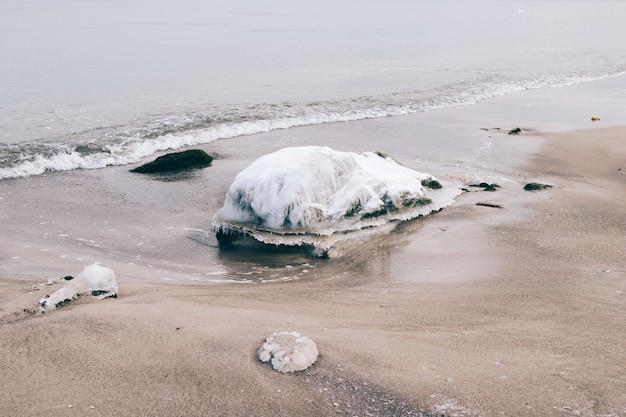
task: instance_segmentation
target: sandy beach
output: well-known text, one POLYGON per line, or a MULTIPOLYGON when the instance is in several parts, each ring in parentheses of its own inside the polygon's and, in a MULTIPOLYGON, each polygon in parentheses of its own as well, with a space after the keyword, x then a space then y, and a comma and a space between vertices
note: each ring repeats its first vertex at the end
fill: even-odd
POLYGON ((12 180, 2 183, 3 246, 0 279, 0 416, 105 416, 393 416, 408 415, 483 416, 626 416, 626 270, 623 262, 626 257, 626 128, 610 122, 592 124, 585 109, 579 126, 565 126, 556 134, 539 121, 519 137, 480 128, 513 128, 504 111, 493 117, 484 103, 482 117, 494 120, 494 127, 474 118, 473 109, 442 114, 443 121, 457 114, 456 124, 438 134, 452 136, 465 129, 500 142, 482 166, 485 180, 500 182, 501 189, 493 193, 473 190, 460 196, 452 207, 420 221, 407 223, 388 236, 377 237, 339 258, 326 261, 290 254, 216 252, 214 239, 194 230, 203 224, 206 231, 234 174, 270 148, 314 142, 333 145, 334 137, 349 134, 353 139, 340 145, 350 150, 379 147, 400 160, 438 175, 461 178, 464 164, 436 164, 436 136, 419 163, 392 139, 384 142, 382 132, 391 138, 422 129, 423 115, 277 131, 268 142, 259 135, 206 145, 204 149, 218 157, 211 168, 184 180, 166 182, 130 175, 126 167, 52 174, 21 180, 19 199, 12 180), (98 301, 88 296, 45 314, 28 314, 39 298, 62 285, 58 279, 96 261, 115 269, 120 283, 119 298, 98 301), (284 375, 259 362, 254 354, 267 335, 293 329, 315 340, 321 355, 307 371, 284 375), (273 283, 205 283, 207 277, 230 278, 258 272, 262 277, 297 278, 273 283), (533 193, 522 188, 529 181, 553 186, 533 193), (197 281, 189 280, 193 265, 203 265, 197 281), (354 137, 354 125, 364 138, 354 137))

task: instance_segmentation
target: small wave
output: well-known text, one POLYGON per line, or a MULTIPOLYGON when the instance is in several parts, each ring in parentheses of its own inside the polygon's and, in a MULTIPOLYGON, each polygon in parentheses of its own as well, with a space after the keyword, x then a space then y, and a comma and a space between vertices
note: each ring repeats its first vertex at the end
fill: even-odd
POLYGON ((301 126, 395 116, 473 104, 482 100, 526 90, 557 87, 592 81, 626 73, 623 69, 614 69, 610 73, 594 74, 562 74, 532 78, 527 80, 509 80, 491 74, 472 81, 440 86, 428 92, 420 91, 409 91, 374 97, 359 97, 340 100, 303 103, 286 102, 280 103, 263 103, 245 106, 214 106, 201 112, 160 116, 138 128, 105 132, 106 129, 77 133, 74 137, 56 141, 10 144, 0 149, 0 179, 16 178, 40 175, 46 172, 80 169, 93 169, 132 164, 159 152, 211 143, 217 140, 255 134, 301 126))

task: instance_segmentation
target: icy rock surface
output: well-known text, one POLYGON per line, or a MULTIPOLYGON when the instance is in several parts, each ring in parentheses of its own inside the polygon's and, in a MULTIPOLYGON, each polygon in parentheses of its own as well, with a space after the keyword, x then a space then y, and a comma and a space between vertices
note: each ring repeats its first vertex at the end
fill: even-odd
POLYGON ((97 264, 93 264, 86 267, 73 279, 47 297, 40 299, 38 308, 42 311, 51 310, 64 303, 72 300, 77 296, 89 293, 93 294, 99 299, 110 297, 116 297, 118 292, 118 285, 114 271, 109 268, 97 264))
POLYGON ((317 346, 313 340, 294 331, 290 332, 285 331, 272 334, 267 338, 258 351, 259 359, 263 362, 269 362, 275 370, 284 373, 300 371, 308 368, 317 360, 318 354, 317 346))
POLYGON ((279 239, 268 237, 267 233, 284 236, 305 235, 329 236, 334 234, 359 230, 373 226, 379 226, 394 220, 406 220, 437 211, 451 204, 460 191, 443 186, 431 175, 415 171, 399 164, 391 158, 376 152, 357 153, 336 151, 327 147, 306 146, 286 148, 258 159, 237 175, 227 192, 224 205, 215 216, 213 227, 218 234, 244 233, 264 242, 297 245, 303 243, 301 239, 279 239))

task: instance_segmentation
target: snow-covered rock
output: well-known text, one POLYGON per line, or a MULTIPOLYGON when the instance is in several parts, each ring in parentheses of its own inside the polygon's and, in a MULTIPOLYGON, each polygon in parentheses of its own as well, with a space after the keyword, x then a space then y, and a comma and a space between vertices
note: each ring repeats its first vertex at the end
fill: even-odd
POLYGON ((269 362, 275 370, 284 373, 300 371, 307 369, 317 360, 318 354, 317 346, 313 340, 294 331, 290 332, 283 331, 275 333, 268 337, 257 352, 259 359, 263 362, 269 362))
POLYGON ((39 310, 44 311, 53 309, 60 305, 72 300, 77 296, 90 293, 100 299, 111 297, 117 297, 118 289, 118 285, 114 271, 109 268, 97 264, 93 264, 86 267, 74 278, 66 283, 60 288, 50 295, 39 300, 39 310))
POLYGON ((258 159, 237 175, 227 192, 224 205, 215 216, 213 227, 219 237, 237 233, 251 236, 263 242, 290 245, 310 244, 314 246, 333 245, 328 239, 316 241, 311 236, 326 237, 378 226, 397 220, 407 220, 437 211, 453 203, 453 198, 460 193, 459 189, 444 186, 429 174, 418 172, 401 165, 388 156, 375 152, 356 153, 336 151, 328 147, 307 146, 283 149, 258 159))

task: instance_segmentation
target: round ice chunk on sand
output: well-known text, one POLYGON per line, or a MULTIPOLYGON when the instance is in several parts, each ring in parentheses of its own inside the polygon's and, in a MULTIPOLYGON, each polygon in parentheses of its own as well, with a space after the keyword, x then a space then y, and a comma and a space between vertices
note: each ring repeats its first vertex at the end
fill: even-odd
POLYGON ((118 286, 115 273, 112 269, 97 264, 93 264, 86 267, 80 272, 75 281, 81 285, 86 292, 96 293, 99 298, 113 297, 117 295, 118 291, 118 286))
POLYGON ((258 351, 259 359, 263 362, 270 362, 273 368, 278 371, 284 373, 304 370, 311 366, 317 359, 318 355, 317 345, 313 340, 294 331, 290 332, 283 331, 273 334, 267 338, 258 351))

